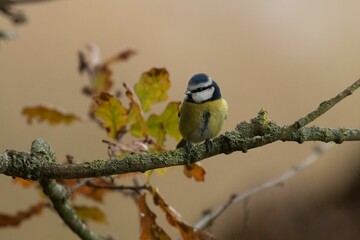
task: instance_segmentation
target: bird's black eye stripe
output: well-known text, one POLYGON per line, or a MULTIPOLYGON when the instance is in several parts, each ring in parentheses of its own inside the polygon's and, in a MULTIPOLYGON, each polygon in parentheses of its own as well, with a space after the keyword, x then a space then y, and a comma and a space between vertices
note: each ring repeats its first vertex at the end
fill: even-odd
POLYGON ((197 92, 201 92, 202 91, 210 88, 214 86, 212 84, 210 85, 205 87, 201 87, 193 90, 194 91, 190 91, 193 93, 197 92))

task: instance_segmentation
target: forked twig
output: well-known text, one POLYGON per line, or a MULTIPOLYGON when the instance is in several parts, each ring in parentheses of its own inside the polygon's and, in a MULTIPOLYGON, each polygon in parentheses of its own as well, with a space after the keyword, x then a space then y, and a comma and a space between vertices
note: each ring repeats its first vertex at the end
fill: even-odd
POLYGON ((222 205, 216 208, 206 212, 197 222, 194 226, 197 229, 203 230, 212 225, 213 222, 223 213, 230 207, 235 204, 243 201, 248 199, 258 193, 267 189, 277 186, 282 186, 293 177, 312 164, 319 159, 321 155, 328 150, 334 145, 330 143, 324 143, 313 151, 309 156, 302 161, 295 165, 289 170, 280 176, 276 178, 257 186, 253 188, 248 191, 238 194, 233 195, 222 205))

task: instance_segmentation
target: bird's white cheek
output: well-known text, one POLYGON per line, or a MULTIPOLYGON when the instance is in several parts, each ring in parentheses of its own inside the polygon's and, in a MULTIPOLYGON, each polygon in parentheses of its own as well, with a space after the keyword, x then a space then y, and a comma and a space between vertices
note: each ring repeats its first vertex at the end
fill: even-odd
POLYGON ((192 98, 195 102, 199 103, 204 102, 212 98, 214 92, 214 88, 210 88, 205 90, 204 91, 192 93, 192 98))

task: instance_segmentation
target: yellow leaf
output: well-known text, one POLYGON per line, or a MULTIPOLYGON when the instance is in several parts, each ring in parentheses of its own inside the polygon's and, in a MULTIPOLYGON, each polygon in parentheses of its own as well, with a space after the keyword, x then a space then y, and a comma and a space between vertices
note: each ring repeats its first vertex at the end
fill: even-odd
POLYGON ((106 224, 107 222, 105 214, 98 208, 96 207, 78 206, 73 206, 74 209, 76 213, 81 220, 86 221, 91 220, 100 223, 106 224))
POLYGON ((175 138, 177 141, 181 139, 181 135, 178 129, 178 111, 180 102, 170 102, 164 110, 162 114, 160 115, 153 114, 148 117, 147 124, 150 135, 154 137, 159 145, 163 146, 166 139, 166 134, 167 134, 175 138))
POLYGON ((144 119, 142 110, 139 101, 137 97, 133 91, 126 83, 123 84, 126 90, 126 95, 130 101, 130 106, 129 113, 128 122, 130 125, 130 133, 136 137, 144 137, 148 136, 148 129, 146 123, 144 119))
POLYGON ((134 89, 136 93, 139 98, 142 108, 146 112, 151 109, 152 104, 160 102, 165 100, 169 97, 167 95, 167 91, 170 86, 169 74, 165 68, 153 68, 148 71, 143 73, 139 81, 135 86, 134 89))
POLYGON ((108 93, 103 92, 98 97, 94 97, 95 103, 93 110, 93 115, 100 125, 102 127, 107 131, 108 136, 116 140, 118 136, 122 129, 126 126, 128 114, 127 110, 117 98, 108 93))
POLYGON ((47 121, 49 124, 54 125, 62 123, 69 124, 75 121, 79 121, 80 117, 70 113, 64 113, 54 108, 50 108, 45 106, 38 106, 34 107, 27 107, 23 108, 22 114, 27 117, 27 121, 30 125, 35 118, 39 122, 47 121))

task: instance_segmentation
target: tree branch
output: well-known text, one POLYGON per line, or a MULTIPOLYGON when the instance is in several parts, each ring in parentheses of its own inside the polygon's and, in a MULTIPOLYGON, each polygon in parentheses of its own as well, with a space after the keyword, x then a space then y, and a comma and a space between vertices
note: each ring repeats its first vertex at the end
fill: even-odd
POLYGON ((292 126, 298 128, 304 127, 305 126, 316 119, 322 115, 338 103, 345 98, 349 96, 360 87, 360 79, 354 83, 336 96, 329 100, 322 102, 317 109, 308 114, 305 117, 301 118, 295 122, 292 126))
MULTIPOLYGON (((72 231, 78 235, 81 239, 90 240, 98 240, 102 239, 94 234, 78 217, 73 209, 70 205, 67 200, 69 196, 69 191, 63 186, 52 179, 40 179, 40 184, 43 188, 43 192, 49 197, 55 209, 59 215, 72 231)), ((55 158, 54 152, 48 143, 42 140, 35 140, 32 145, 30 154, 37 156, 37 155, 44 156, 50 162, 54 162, 55 158)))
POLYGON ((82 178, 106 176, 134 172, 143 172, 154 169, 187 164, 196 162, 222 153, 227 154, 237 151, 247 152, 250 149, 262 146, 279 140, 284 141, 294 141, 301 143, 308 141, 316 141, 342 143, 344 141, 360 141, 360 129, 330 128, 322 128, 315 126, 303 127, 323 114, 336 104, 346 97, 352 94, 356 89, 360 87, 360 79, 333 98, 324 102, 314 111, 289 126, 280 126, 270 119, 266 110, 260 110, 257 117, 248 122, 242 122, 236 126, 234 131, 224 133, 212 141, 212 148, 208 151, 204 143, 194 146, 190 154, 184 148, 160 153, 150 153, 127 155, 124 159, 120 160, 113 158, 106 160, 97 160, 80 164, 67 164, 63 165, 47 161, 45 155, 34 155, 30 153, 12 150, 8 150, 0 155, 0 174, 32 180, 47 179, 59 179, 82 178))
MULTIPOLYGON (((24 152, 20 152, 13 150, 8 150, 0 155, 0 173, 10 176, 33 180, 38 180, 43 178, 50 179, 59 179, 82 178, 106 176, 134 172, 143 172, 154 169, 187 164, 190 157, 190 162, 194 163, 199 161, 222 153, 229 154, 235 151, 240 151, 245 152, 250 149, 262 146, 279 140, 284 141, 294 141, 298 142, 311 141, 335 142, 340 143, 344 141, 360 141, 360 129, 337 129, 313 127, 307 127, 288 133, 288 127, 280 127, 276 125, 269 130, 274 129, 273 134, 257 135, 248 138, 243 131, 236 130, 228 132, 213 140, 212 149, 208 152, 204 144, 194 146, 190 156, 185 149, 179 149, 166 152, 128 155, 122 160, 118 160, 114 158, 107 160, 96 160, 92 162, 87 162, 79 164, 65 164, 49 163, 43 155, 39 156, 24 152)), ((255 124, 243 123, 238 126, 248 125, 248 129, 259 129, 255 124)))

